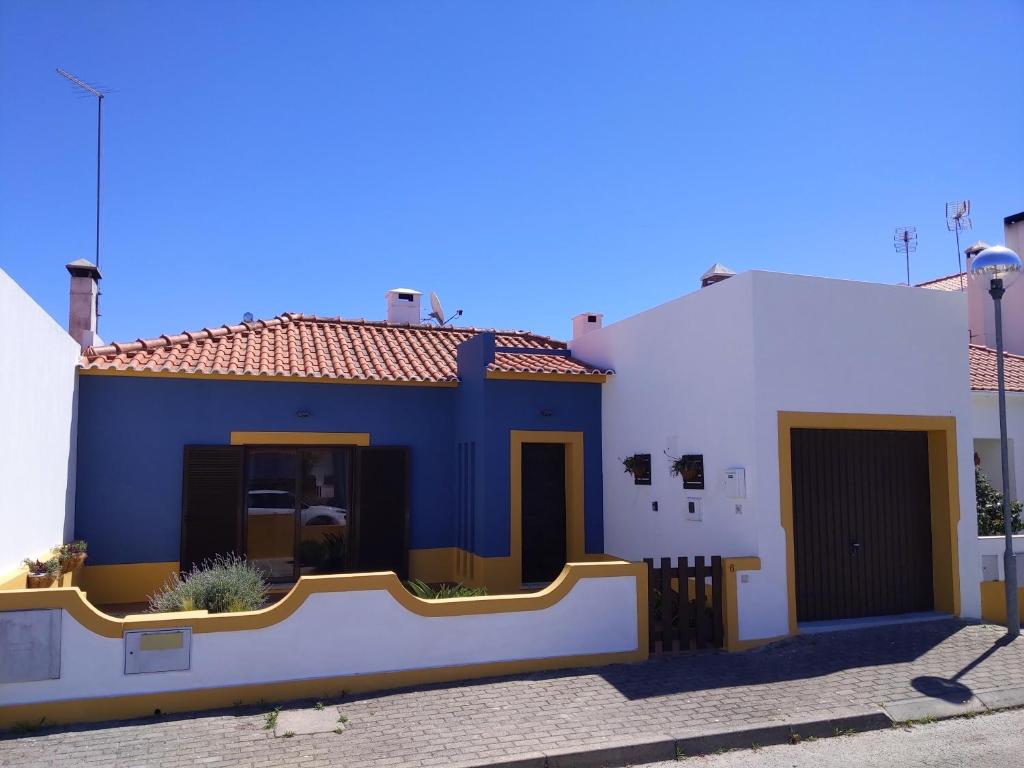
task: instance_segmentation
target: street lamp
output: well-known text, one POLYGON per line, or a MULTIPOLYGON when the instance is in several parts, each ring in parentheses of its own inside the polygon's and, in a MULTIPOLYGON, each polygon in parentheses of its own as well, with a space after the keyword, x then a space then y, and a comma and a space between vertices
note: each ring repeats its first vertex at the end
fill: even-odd
POLYGON ((996 341, 1001 460, 1002 470, 1003 514, 1005 540, 1004 565, 1006 598, 1007 636, 1011 638, 1019 636, 1020 630, 1016 560, 1013 550, 1011 507, 1009 496, 1009 478, 1002 322, 1001 302, 1006 290, 1024 268, 1020 257, 1012 250, 1003 246, 991 246, 982 251, 972 260, 971 271, 975 277, 990 276, 989 292, 994 302, 996 341))

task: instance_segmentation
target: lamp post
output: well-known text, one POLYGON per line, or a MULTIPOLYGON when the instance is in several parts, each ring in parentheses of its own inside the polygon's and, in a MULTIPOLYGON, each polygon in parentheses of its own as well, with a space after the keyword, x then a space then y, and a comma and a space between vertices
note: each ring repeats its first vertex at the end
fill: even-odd
POLYGON ((1022 259, 1011 249, 1001 246, 992 246, 978 253, 971 265, 972 275, 979 277, 986 276, 990 277, 989 293, 994 301, 994 310, 996 339, 1000 443, 1002 472, 1003 514, 1005 540, 1004 561, 1005 589, 1007 624, 1007 637, 1016 638, 1020 632, 1016 560, 1013 550, 1011 504, 1009 497, 1009 477, 1003 343, 1001 302, 1007 288, 1022 270, 1022 259))

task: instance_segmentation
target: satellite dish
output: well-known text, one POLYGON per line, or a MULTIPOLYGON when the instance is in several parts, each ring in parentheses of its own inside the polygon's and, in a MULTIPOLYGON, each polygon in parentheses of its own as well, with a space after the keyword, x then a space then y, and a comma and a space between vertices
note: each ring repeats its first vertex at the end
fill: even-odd
POLYGON ((250 312, 245 312, 243 316, 243 322, 247 323, 252 322, 254 317, 252 313, 250 312))
POLYGON ((440 326, 445 325, 445 317, 442 305, 439 298, 435 292, 430 292, 430 298, 431 310, 430 317, 434 318, 440 326))

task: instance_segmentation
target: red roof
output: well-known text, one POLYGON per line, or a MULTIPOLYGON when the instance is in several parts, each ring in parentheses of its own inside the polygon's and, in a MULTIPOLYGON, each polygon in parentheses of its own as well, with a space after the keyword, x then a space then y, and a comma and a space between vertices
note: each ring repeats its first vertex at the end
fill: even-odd
MULTIPOLYGON (((997 367, 997 354, 995 350, 984 346, 971 344, 969 348, 969 357, 971 390, 994 391, 998 390, 997 367)), ((1004 374, 1006 390, 1010 392, 1024 392, 1024 356, 1004 352, 1004 374)))
POLYGON ((954 274, 939 278, 919 284, 916 287, 947 291, 959 291, 966 288, 967 281, 967 277, 966 273, 954 273, 954 274))
MULTIPOLYGON (((277 377, 392 382, 451 383, 457 382, 456 346, 485 329, 391 324, 379 321, 347 320, 287 313, 270 320, 255 321, 86 349, 81 362, 83 370, 118 372, 277 377)), ((566 355, 566 343, 524 331, 492 331, 499 349, 487 370, 504 373, 567 374, 583 378, 600 377, 612 371, 597 369, 566 355)))

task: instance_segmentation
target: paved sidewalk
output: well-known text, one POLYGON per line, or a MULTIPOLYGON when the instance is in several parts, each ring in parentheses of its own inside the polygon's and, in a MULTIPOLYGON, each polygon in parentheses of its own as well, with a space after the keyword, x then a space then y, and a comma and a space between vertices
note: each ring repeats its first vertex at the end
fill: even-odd
POLYGON ((224 712, 44 731, 0 740, 0 766, 306 766, 385 767, 488 764, 506 759, 670 738, 681 738, 772 723, 816 720, 874 711, 896 701, 908 712, 908 702, 954 700, 997 689, 1024 688, 1024 638, 1008 646, 1000 643, 1004 629, 942 620, 915 624, 802 637, 743 654, 711 654, 656 658, 643 664, 530 675, 353 697, 334 704, 347 719, 342 732, 274 737, 260 711, 224 712))

